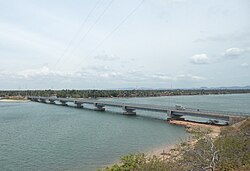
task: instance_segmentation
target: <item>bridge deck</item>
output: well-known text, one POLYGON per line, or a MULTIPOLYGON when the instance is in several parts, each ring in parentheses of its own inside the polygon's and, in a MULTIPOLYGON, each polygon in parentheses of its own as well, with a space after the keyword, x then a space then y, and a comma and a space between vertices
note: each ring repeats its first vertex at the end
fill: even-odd
POLYGON ((105 107, 103 106, 120 107, 124 109, 134 110, 138 109, 143 110, 159 112, 162 112, 170 114, 170 116, 184 116, 203 117, 208 118, 219 119, 228 121, 233 117, 244 117, 244 115, 240 115, 237 113, 228 112, 231 114, 225 114, 225 112, 218 112, 212 111, 214 112, 204 111, 197 111, 197 109, 192 109, 178 110, 173 107, 163 106, 161 105, 143 104, 128 103, 114 102, 100 100, 88 99, 68 98, 43 97, 31 96, 30 95, 29 99, 38 101, 38 100, 46 102, 47 101, 57 101, 67 103, 67 102, 71 102, 77 104, 91 104, 100 106, 105 107))

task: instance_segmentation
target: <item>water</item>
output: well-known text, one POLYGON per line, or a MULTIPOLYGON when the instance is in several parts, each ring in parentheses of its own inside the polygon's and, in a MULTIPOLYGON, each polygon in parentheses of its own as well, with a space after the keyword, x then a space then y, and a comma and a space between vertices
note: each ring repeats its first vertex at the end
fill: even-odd
POLYGON ((104 100, 110 101, 129 102, 133 102, 143 104, 153 104, 169 106, 174 106, 178 104, 182 105, 188 108, 201 109, 218 111, 246 113, 250 113, 250 107, 249 109, 250 99, 250 94, 228 94, 226 95, 205 95, 183 96, 170 96, 156 97, 134 98, 112 98, 106 99, 104 100))
MULTIPOLYGON (((92 110, 50 105, 32 102, 24 103, 14 103, 0 102, 0 170, 13 171, 17 171, 21 170, 30 171, 36 170, 41 171, 58 170, 83 171, 93 170, 118 161, 119 157, 131 152, 146 151, 167 144, 171 145, 187 137, 184 128, 178 126, 166 124, 163 120, 150 118, 148 117, 161 118, 166 118, 166 114, 160 113, 138 111, 139 116, 134 117, 121 115, 121 109, 115 108, 107 108, 114 112, 97 112, 92 110)), ((207 109, 226 110, 248 112, 250 111, 250 94, 244 94, 240 95, 198 96, 165 97, 143 98, 132 98, 104 99, 110 100, 151 104, 160 104, 170 106, 176 103, 191 107, 197 107, 207 109)))
MULTIPOLYGON (((187 108, 193 109, 206 112, 212 112, 226 114, 231 115, 229 114, 236 115, 245 115, 250 116, 250 94, 228 94, 226 95, 205 95, 183 96, 155 97, 147 98, 149 97, 141 98, 128 98, 104 99, 107 101, 117 101, 126 103, 126 102, 130 103, 131 102, 143 104, 154 104, 173 107, 178 104, 187 108)), ((163 113, 140 111, 137 110, 139 115, 145 116, 163 119, 167 119, 167 115, 163 113)), ((207 121, 208 119, 193 117, 185 117, 188 119, 199 121, 207 121)))

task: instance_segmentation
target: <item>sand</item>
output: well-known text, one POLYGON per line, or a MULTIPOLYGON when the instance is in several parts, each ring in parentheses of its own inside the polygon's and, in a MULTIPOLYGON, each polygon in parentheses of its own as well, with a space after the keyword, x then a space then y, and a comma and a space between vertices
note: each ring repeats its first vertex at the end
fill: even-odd
POLYGON ((30 100, 21 100, 7 99, 0 99, 0 102, 28 102, 30 100))
MULTIPOLYGON (((181 143, 173 145, 167 145, 159 147, 155 149, 153 149, 145 153, 147 157, 153 157, 154 155, 158 157, 167 159, 168 158, 173 158, 179 155, 180 153, 180 144, 184 142, 181 142, 181 143)), ((209 133, 209 137, 210 136, 213 138, 215 138, 220 135, 221 129, 223 126, 210 125, 206 124, 189 122, 185 121, 171 120, 167 123, 183 126, 186 128, 187 132, 191 129, 195 127, 207 128, 211 130, 211 133, 209 133)), ((198 141, 195 139, 190 138, 184 141, 185 144, 193 146, 198 141)))
POLYGON ((211 130, 211 133, 209 135, 213 138, 215 138, 220 135, 221 129, 224 126, 211 125, 200 123, 189 122, 185 121, 171 120, 167 122, 171 123, 169 124, 174 124, 179 125, 187 127, 185 128, 187 129, 195 127, 198 127, 207 128, 211 130))

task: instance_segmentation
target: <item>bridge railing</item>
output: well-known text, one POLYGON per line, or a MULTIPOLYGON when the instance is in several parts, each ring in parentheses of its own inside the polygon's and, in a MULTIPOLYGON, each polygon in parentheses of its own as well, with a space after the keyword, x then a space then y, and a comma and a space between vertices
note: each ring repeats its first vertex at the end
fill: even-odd
POLYGON ((250 112, 244 112, 230 111, 226 111, 218 110, 208 109, 196 108, 192 108, 188 107, 190 108, 186 108, 186 110, 194 111, 198 111, 203 113, 212 114, 218 114, 231 115, 235 115, 246 116, 250 116, 250 112))

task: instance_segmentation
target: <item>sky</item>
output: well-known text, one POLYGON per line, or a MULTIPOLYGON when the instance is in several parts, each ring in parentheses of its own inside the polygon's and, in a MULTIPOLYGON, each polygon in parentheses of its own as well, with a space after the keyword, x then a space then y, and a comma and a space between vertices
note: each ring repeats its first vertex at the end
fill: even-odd
POLYGON ((33 0, 0 0, 0 89, 97 89, 144 88, 188 88, 234 86, 243 86, 250 85, 250 0, 244 0, 105 0, 45 0, 41 1, 33 0))

